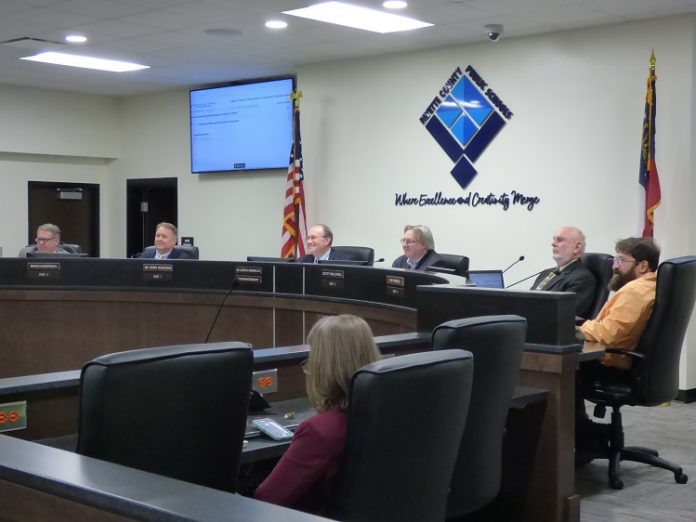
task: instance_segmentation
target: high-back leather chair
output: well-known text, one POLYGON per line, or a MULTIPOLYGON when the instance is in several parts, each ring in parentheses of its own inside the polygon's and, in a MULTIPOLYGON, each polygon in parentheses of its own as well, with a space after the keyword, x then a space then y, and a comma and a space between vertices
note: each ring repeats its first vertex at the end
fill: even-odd
POLYGON ((454 320, 443 323, 434 329, 432 337, 433 350, 459 348, 471 352, 474 357, 474 370, 471 402, 466 425, 452 478, 447 506, 447 518, 459 517, 477 510, 488 504, 498 495, 501 485, 503 439, 505 431, 505 425, 514 390, 517 384, 527 328, 527 320, 517 315, 498 315, 454 320))
POLYGON ((82 249, 80 245, 79 244, 67 243, 60 243, 59 246, 61 248, 69 253, 78 254, 82 253, 82 249))
POLYGON ((623 483, 618 476, 620 461, 636 461, 665 469, 673 472, 677 483, 686 483, 688 479, 681 467, 660 458, 657 451, 636 447, 625 447, 621 410, 621 406, 655 406, 671 400, 677 395, 679 382, 679 362, 682 345, 692 313, 696 296, 696 256, 687 256, 668 260, 660 265, 657 272, 656 298, 651 318, 635 351, 613 349, 609 348, 607 352, 628 355, 632 361, 632 368, 618 381, 595 382, 590 390, 584 390, 584 397, 597 405, 595 415, 602 417, 607 406, 611 408, 610 440, 609 447, 585 453, 590 458, 609 458, 609 485, 615 489, 622 489, 623 483))
POLYGON ((440 267, 451 270, 453 274, 463 277, 467 277, 469 266, 469 258, 465 256, 453 254, 448 254, 438 253, 438 255, 442 260, 437 262, 432 265, 434 267, 440 267))
POLYGON ((368 365, 355 372, 351 384, 346 447, 344 456, 325 515, 335 520, 370 522, 401 522, 405 521, 440 522, 444 519, 449 483, 464 426, 470 395, 473 361, 472 355, 459 349, 408 355, 386 359, 368 365))
POLYGON ((332 246, 332 249, 338 252, 342 252, 357 261, 362 261, 366 262, 371 266, 374 262, 374 249, 369 247, 357 246, 332 246))
POLYGON ((87 363, 82 369, 80 387, 80 411, 77 453, 186 481, 231 492, 235 490, 239 463, 245 430, 251 383, 253 357, 250 345, 238 342, 170 346, 122 352, 99 357, 87 363))
POLYGON ((594 297, 588 311, 588 316, 583 319, 591 319, 597 316, 597 315, 607 300, 609 293, 608 285, 610 280, 613 275, 613 256, 603 253, 586 253, 582 255, 581 261, 586 267, 595 277, 595 292, 594 297))

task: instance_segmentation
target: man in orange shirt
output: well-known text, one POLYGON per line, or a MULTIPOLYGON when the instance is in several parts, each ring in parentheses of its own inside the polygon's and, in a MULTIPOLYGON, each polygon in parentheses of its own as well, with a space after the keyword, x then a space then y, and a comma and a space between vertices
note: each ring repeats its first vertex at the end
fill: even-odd
MULTIPOLYGON (((598 342, 608 347, 632 350, 636 348, 651 316, 654 304, 656 291, 656 273, 659 263, 660 250, 651 238, 628 238, 617 241, 613 267, 614 275, 609 284, 609 289, 616 292, 611 296, 595 319, 586 321, 578 328, 578 332, 585 340, 598 342)), ((619 381, 631 366, 631 361, 628 357, 616 354, 607 354, 599 361, 589 361, 581 363, 578 373, 576 392, 576 448, 596 445, 598 440, 603 444, 602 433, 586 414, 584 405, 583 390, 588 389, 594 381, 619 381)))

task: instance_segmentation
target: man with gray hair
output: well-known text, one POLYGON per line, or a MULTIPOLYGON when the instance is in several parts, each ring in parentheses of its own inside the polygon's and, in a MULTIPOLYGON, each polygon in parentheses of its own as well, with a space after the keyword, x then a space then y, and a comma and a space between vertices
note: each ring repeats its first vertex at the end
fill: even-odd
POLYGON ((551 242, 553 259, 556 263, 556 267, 545 270, 540 273, 531 289, 536 290, 570 292, 576 292, 576 315, 587 319, 596 289, 596 278, 585 266, 582 262, 581 257, 585 250, 586 241, 583 232, 576 227, 563 226, 554 235, 551 242))
POLYGON ((401 244, 404 254, 393 261, 392 267, 399 268, 417 270, 425 270, 429 267, 444 261, 435 251, 434 241, 432 233, 428 227, 423 225, 406 225, 401 240, 401 244))
POLYGON ((39 226, 36 233, 36 244, 24 247, 20 251, 17 257, 26 257, 28 253, 33 253, 37 252, 43 254, 67 254, 71 253, 61 247, 60 248, 61 232, 58 226, 50 223, 46 223, 39 226))

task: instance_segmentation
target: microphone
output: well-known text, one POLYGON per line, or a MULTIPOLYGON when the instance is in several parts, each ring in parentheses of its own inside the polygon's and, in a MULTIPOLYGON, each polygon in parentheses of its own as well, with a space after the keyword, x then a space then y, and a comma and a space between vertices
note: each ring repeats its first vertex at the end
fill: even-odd
POLYGON ((502 271, 503 274, 508 271, 511 267, 524 260, 526 256, 522 255, 521 256, 506 268, 502 271))
POLYGON ((239 288, 240 284, 240 280, 235 276, 232 281, 230 287, 225 294, 222 299, 218 307, 209 329, 205 338, 204 343, 208 342, 213 331, 215 327, 221 312, 226 300, 231 294, 231 293, 239 288))
POLYGON ((505 289, 510 288, 518 284, 537 276, 546 270, 547 269, 545 269, 526 277, 511 284, 506 286, 505 289))
POLYGON ((376 263, 381 263, 385 261, 385 260, 383 257, 373 261, 369 266, 373 266, 376 263))

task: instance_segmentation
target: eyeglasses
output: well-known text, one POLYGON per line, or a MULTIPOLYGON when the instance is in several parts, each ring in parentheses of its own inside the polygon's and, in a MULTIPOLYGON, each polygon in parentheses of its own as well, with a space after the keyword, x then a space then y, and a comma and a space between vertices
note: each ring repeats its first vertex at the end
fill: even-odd
POLYGON ((311 235, 306 237, 307 240, 315 240, 319 239, 326 238, 326 236, 321 236, 311 235))
POLYGON ((403 245, 411 245, 417 243, 421 243, 419 242, 421 241, 409 239, 403 238, 399 242, 403 245))
POLYGON ((613 257, 613 262, 621 266, 626 263, 633 262, 637 262, 637 260, 635 259, 627 259, 620 257, 613 257))
POLYGON ((36 243, 43 243, 51 241, 57 239, 54 237, 46 238, 44 237, 40 237, 42 238, 37 238, 35 239, 36 243))

